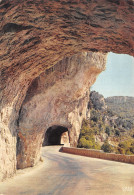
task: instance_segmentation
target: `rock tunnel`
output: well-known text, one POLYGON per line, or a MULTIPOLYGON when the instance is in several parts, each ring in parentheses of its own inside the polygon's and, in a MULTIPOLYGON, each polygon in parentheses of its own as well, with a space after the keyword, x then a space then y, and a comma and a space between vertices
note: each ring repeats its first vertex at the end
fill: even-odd
MULTIPOLYGON (((97 76, 101 71, 105 69, 106 54, 87 52, 83 52, 63 59, 52 67, 48 69, 33 81, 29 87, 27 91, 26 96, 21 106, 17 123, 17 137, 19 137, 17 144, 17 168, 23 168, 36 165, 40 157, 40 148, 45 134, 47 136, 46 130, 58 124, 63 127, 67 127, 69 134, 69 141, 71 146, 76 146, 79 136, 81 125, 83 118, 86 118, 87 112, 87 105, 89 97, 89 88, 95 81, 97 76)), ((53 134, 56 131, 52 131, 53 134)))
POLYGON ((55 145, 59 145, 67 143, 69 143, 68 129, 67 128, 62 126, 58 126, 54 125, 54 126, 48 128, 46 132, 44 137, 45 137, 43 142, 43 146, 55 145))
POLYGON ((68 128, 70 144, 75 147, 79 135, 79 131, 82 119, 87 115, 86 111, 89 94, 87 89, 94 83, 98 74, 105 69, 106 53, 111 51, 117 53, 121 53, 134 55, 133 44, 134 46, 133 31, 134 5, 133 0, 101 0, 97 1, 91 0, 76 1, 56 0, 27 0, 23 1, 13 0, 2 0, 0 3, 0 58, 1 62, 0 67, 0 157, 0 181, 8 177, 13 176, 16 171, 16 167, 21 168, 32 166, 38 163, 40 156, 40 150, 44 137, 44 130, 57 124, 64 127, 68 128))

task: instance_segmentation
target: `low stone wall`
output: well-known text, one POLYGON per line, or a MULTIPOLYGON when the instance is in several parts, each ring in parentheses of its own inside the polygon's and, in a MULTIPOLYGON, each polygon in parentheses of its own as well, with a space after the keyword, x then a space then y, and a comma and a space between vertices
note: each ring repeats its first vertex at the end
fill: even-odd
POLYGON ((68 153, 78 155, 90 157, 103 159, 108 160, 116 161, 121 162, 134 164, 134 154, 133 156, 129 155, 116 154, 112 153, 104 153, 103 151, 99 150, 94 150, 79 148, 66 147, 62 147, 62 150, 61 151, 65 153, 68 153))

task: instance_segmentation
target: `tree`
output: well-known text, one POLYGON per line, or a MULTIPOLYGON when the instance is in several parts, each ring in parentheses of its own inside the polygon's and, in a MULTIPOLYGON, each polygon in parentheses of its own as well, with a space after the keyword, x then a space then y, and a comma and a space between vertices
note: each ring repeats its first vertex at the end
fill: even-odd
POLYGON ((95 139, 94 136, 97 132, 99 130, 95 127, 91 128, 89 124, 89 121, 88 121, 84 119, 82 125, 81 131, 78 143, 78 147, 81 148, 96 149, 100 149, 100 148, 99 144, 95 143, 95 139))
POLYGON ((114 151, 113 147, 107 142, 106 142, 102 145, 101 149, 105 152, 110 153, 114 151))

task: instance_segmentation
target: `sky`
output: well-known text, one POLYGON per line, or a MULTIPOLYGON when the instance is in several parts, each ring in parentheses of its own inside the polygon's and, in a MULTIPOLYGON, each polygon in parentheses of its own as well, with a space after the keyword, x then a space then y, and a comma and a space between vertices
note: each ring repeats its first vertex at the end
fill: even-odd
POLYGON ((95 83, 91 88, 92 92, 94 90, 98 92, 104 96, 106 99, 106 97, 115 96, 130 96, 134 97, 134 57, 124 54, 117 54, 110 52, 108 55, 107 59, 106 70, 101 73, 98 77, 95 83))

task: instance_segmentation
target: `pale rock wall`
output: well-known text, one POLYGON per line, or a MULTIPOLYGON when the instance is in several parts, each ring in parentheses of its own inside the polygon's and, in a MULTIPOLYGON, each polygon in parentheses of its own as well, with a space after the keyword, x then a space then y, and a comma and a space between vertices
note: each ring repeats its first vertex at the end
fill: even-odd
POLYGON ((79 136, 81 126, 83 118, 86 118, 87 106, 89 98, 89 88, 95 81, 97 76, 101 71, 105 69, 106 55, 100 53, 84 52, 62 60, 53 67, 47 70, 37 78, 33 82, 29 88, 25 99, 22 105, 18 121, 18 147, 17 164, 18 168, 24 168, 29 166, 33 166, 37 163, 40 156, 40 149, 45 131, 50 127, 54 125, 63 126, 68 128, 70 145, 76 147, 79 136))
POLYGON ((61 144, 64 144, 64 146, 69 147, 70 147, 70 144, 68 132, 64 132, 61 137, 61 144))
MULTIPOLYGON (((19 108, 21 104, 23 99, 25 96, 24 95, 26 92, 27 84, 25 84, 25 88, 20 90, 18 94, 14 98, 14 100, 9 103, 6 104, 5 107, 1 108, 0 113, 0 181, 2 181, 6 178, 8 177, 12 177, 16 171, 16 147, 17 139, 16 141, 17 133, 17 120, 19 113, 19 108)), ((13 93, 12 88, 10 90, 11 94, 13 93)), ((7 94, 10 100, 10 93, 8 94, 7 94)))
MULTIPOLYGON (((25 98, 28 88, 33 80, 48 68, 53 66, 67 56, 71 56, 79 52, 88 51, 93 51, 107 52, 112 51, 116 53, 126 53, 134 56, 133 44, 134 46, 133 33, 133 20, 134 16, 133 7, 134 5, 133 0, 117 0, 113 1, 109 0, 89 1, 85 0, 81 1, 45 0, 27 0, 23 1, 13 0, 1 0, 0 3, 0 80, 0 177, 1 179, 11 175, 15 172, 16 163, 16 159, 15 155, 16 141, 17 121, 22 103, 25 98)), ((36 139, 36 133, 34 139, 36 139)))

